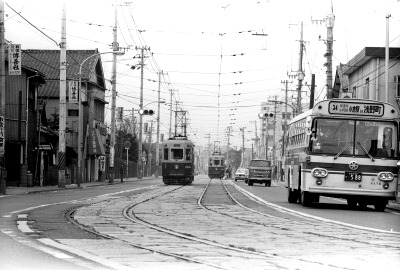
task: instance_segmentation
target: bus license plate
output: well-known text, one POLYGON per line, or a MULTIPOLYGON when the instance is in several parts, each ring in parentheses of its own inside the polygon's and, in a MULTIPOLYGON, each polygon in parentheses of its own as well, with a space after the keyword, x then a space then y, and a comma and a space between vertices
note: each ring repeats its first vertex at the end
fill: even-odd
POLYGON ((361 173, 351 172, 345 172, 345 179, 343 180, 348 181, 355 181, 360 182, 362 178, 362 174, 361 173))

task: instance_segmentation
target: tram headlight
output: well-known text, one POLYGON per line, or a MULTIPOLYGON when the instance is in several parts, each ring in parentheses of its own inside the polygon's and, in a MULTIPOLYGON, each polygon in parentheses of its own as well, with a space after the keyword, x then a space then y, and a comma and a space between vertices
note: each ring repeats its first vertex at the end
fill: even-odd
POLYGON ((328 171, 326 169, 320 168, 316 168, 312 169, 311 173, 314 177, 319 178, 324 178, 328 175, 328 171))
POLYGON ((378 175, 378 179, 382 181, 391 181, 395 178, 394 177, 393 173, 389 172, 380 172, 378 175))

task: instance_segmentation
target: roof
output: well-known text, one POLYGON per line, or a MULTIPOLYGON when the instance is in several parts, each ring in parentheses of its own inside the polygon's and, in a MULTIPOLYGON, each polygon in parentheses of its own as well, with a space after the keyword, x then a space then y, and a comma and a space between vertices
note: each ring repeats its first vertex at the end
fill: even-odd
MULTIPOLYGON (((385 47, 366 47, 354 57, 345 65, 343 67, 343 75, 348 75, 352 73, 359 68, 368 61, 373 58, 384 58, 385 56, 385 47)), ((389 48, 389 58, 398 58, 400 55, 400 48, 389 48)))
MULTIPOLYGON (((26 50, 22 50, 22 64, 26 67, 39 71, 44 74, 47 83, 43 87, 39 88, 39 96, 57 97, 59 96, 60 66, 60 50, 34 50, 28 49, 26 50)), ((105 85, 104 80, 104 76, 102 68, 100 55, 95 55, 99 53, 97 49, 93 50, 67 50, 67 80, 79 80, 79 70, 82 62, 85 61, 82 67, 82 81, 89 80, 91 74, 95 72, 102 78, 98 79, 103 81, 103 86, 105 85), (86 59, 92 55, 96 56, 86 59)))

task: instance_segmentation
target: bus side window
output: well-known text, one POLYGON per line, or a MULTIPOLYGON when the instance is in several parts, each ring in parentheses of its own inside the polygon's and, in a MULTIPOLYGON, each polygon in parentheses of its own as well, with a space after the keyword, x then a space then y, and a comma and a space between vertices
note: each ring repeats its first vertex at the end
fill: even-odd
POLYGON ((169 150, 168 148, 164 148, 164 160, 169 160, 168 153, 169 153, 168 149, 169 150))

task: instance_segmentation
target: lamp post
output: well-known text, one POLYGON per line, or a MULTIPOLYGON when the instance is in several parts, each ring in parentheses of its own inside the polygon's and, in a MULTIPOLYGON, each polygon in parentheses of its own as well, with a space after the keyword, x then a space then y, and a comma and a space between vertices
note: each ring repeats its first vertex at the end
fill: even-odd
POLYGON ((90 56, 85 59, 81 62, 78 75, 79 79, 78 85, 79 89, 78 94, 78 113, 79 117, 78 124, 78 173, 77 186, 80 187, 81 181, 83 177, 82 175, 83 171, 82 169, 83 157, 83 148, 84 150, 83 143, 83 110, 81 94, 84 92, 81 90, 82 72, 82 68, 84 63, 91 58, 102 54, 109 54, 111 53, 115 55, 122 55, 125 53, 121 51, 113 51, 111 52, 107 52, 97 53, 90 56))

